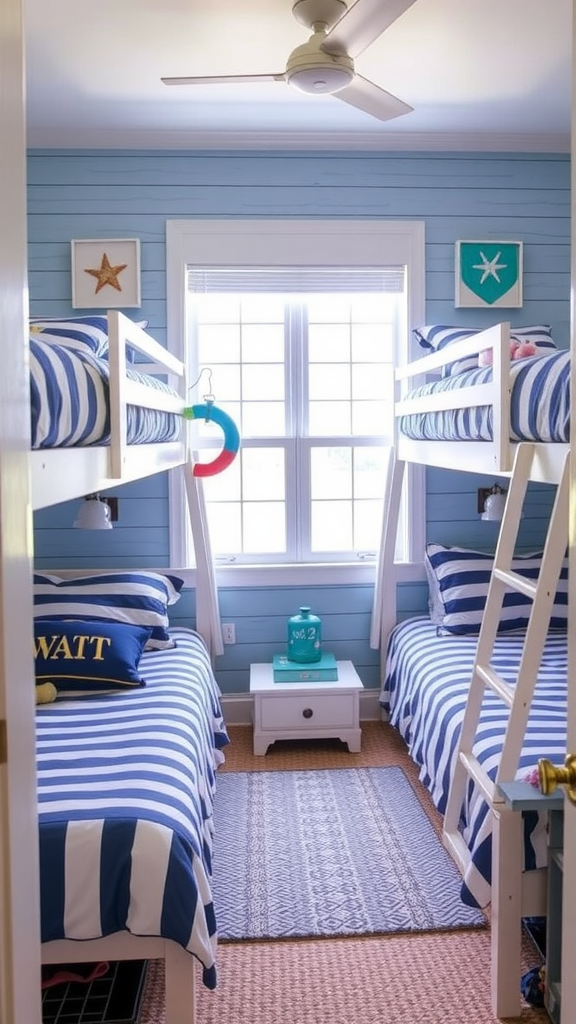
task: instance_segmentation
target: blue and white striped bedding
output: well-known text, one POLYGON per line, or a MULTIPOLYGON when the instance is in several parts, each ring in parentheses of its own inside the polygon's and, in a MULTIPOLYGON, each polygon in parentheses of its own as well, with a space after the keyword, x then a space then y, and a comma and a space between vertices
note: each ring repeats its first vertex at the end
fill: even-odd
MULTIPOLYGON (((510 439, 516 441, 569 442, 570 412, 570 355, 568 351, 555 351, 552 355, 530 357, 510 363, 511 400, 510 439)), ((478 407, 409 415, 400 418, 399 429, 404 435, 417 440, 491 440, 493 436, 492 407, 478 407)), ((412 391, 406 396, 411 398, 441 392, 448 392, 462 387, 491 382, 493 370, 490 366, 471 370, 428 383, 412 391)))
POLYGON ((215 988, 216 925, 211 892, 213 809, 217 767, 224 759, 221 749, 228 743, 217 687, 203 640, 190 629, 171 629, 177 648, 143 654, 140 664, 146 687, 112 696, 65 700, 37 708, 37 738, 42 940, 99 938, 123 929, 140 936, 161 936, 177 942, 202 962, 205 986, 215 988))
MULTIPOLYGON (((391 723, 405 739, 411 756, 420 769, 420 777, 441 813, 445 810, 477 644, 477 636, 439 636, 429 618, 415 618, 401 623, 392 633, 388 645, 386 671, 380 701, 389 710, 391 723)), ((563 763, 566 751, 567 636, 563 633, 551 633, 547 639, 521 755, 518 777, 535 767, 540 757, 547 757, 556 763, 563 763)), ((479 791, 471 785, 463 811, 462 825, 463 835, 471 852, 471 863, 463 881, 462 900, 469 905, 486 906, 490 901, 492 819, 488 807, 479 791)), ((500 698, 488 691, 484 699, 474 752, 492 779, 496 776, 508 712, 500 698)), ((507 682, 514 686, 523 643, 523 634, 497 636, 492 665, 507 682)), ((545 819, 532 813, 525 816, 525 869, 545 866, 547 856, 545 819)))
MULTIPOLYGON (((44 448, 101 445, 110 444, 109 395, 109 363, 86 348, 77 349, 30 338, 31 409, 31 448, 44 448)), ((127 439, 129 444, 140 444, 169 441, 178 438, 181 427, 181 418, 165 412, 128 406, 127 439)), ((171 387, 156 378, 128 368, 127 376, 162 391, 176 394, 171 387)))

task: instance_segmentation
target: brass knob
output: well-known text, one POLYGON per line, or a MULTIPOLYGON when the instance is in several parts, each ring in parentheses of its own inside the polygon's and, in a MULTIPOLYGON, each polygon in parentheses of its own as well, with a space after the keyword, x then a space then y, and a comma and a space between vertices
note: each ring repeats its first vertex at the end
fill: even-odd
POLYGON ((571 800, 576 802, 576 755, 567 755, 565 759, 564 766, 556 766, 546 759, 540 759, 538 763, 539 782, 542 793, 549 796, 555 790, 558 785, 566 786, 568 794, 571 800))

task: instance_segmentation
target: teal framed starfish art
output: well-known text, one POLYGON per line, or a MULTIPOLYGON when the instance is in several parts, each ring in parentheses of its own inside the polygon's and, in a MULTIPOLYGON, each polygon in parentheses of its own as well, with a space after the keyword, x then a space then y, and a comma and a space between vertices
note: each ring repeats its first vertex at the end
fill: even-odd
POLYGON ((521 241, 460 240, 456 242, 455 263, 455 307, 470 307, 513 308, 522 306, 522 267, 523 245, 521 241))

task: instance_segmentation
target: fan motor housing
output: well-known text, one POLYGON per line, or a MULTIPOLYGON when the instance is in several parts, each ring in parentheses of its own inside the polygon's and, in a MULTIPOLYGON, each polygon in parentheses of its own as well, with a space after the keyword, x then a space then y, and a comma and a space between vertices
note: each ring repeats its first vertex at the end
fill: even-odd
POLYGON ((345 0, 296 0, 292 8, 292 13, 297 21, 308 28, 312 28, 316 24, 322 24, 326 30, 331 28, 347 11, 347 5, 345 0))
POLYGON ((332 94, 350 84, 355 75, 354 62, 347 54, 330 54, 320 49, 319 44, 324 38, 324 33, 317 33, 309 41, 293 51, 287 61, 285 75, 287 82, 306 93, 313 94, 332 94))

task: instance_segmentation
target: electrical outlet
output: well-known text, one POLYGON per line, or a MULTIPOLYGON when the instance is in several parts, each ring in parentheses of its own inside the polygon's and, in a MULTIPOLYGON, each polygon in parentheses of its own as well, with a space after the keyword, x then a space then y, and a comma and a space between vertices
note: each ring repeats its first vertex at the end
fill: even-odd
POLYGON ((226 645, 236 644, 235 623, 222 623, 222 631, 223 643, 226 645))

